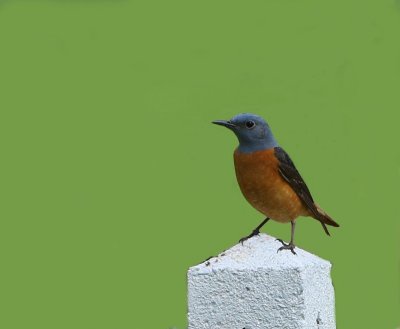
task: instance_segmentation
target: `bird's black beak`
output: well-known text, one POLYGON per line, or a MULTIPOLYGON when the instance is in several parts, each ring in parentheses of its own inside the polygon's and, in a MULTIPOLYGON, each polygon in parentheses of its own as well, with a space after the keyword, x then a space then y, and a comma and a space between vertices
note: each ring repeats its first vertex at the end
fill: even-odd
POLYGON ((228 120, 216 120, 211 122, 214 124, 224 126, 231 129, 235 127, 236 127, 233 123, 228 120))

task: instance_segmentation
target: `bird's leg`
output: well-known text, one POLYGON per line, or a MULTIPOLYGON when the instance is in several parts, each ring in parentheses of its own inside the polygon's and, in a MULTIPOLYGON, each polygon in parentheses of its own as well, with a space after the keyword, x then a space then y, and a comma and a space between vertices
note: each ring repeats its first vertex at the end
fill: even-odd
POLYGON ((276 240, 282 243, 282 247, 281 247, 276 251, 278 252, 282 250, 290 250, 295 256, 296 254, 297 253, 294 250, 295 248, 294 241, 295 225, 295 221, 291 221, 291 239, 289 243, 289 244, 284 243, 283 240, 279 239, 276 240))
POLYGON ((243 245, 243 242, 254 236, 259 235, 260 231, 259 230, 271 219, 267 217, 253 230, 251 234, 240 239, 239 242, 240 243, 243 245))

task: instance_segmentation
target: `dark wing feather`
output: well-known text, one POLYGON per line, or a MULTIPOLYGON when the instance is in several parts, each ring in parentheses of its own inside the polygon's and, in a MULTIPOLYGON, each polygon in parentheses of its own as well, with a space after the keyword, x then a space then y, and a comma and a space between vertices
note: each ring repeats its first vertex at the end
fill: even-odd
POLYGON ((321 217, 314 203, 313 199, 309 190, 306 184, 297 170, 294 164, 287 153, 280 147, 274 147, 275 155, 279 162, 279 172, 281 175, 288 183, 296 193, 308 209, 316 218, 321 217))

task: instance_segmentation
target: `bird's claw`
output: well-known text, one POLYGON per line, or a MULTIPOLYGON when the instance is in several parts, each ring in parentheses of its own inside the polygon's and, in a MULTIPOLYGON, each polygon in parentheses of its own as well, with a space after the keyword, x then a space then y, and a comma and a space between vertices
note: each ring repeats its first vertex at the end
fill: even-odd
POLYGON ((254 230, 252 233, 247 236, 240 239, 239 242, 240 243, 243 245, 244 241, 245 241, 253 237, 254 236, 256 236, 260 234, 259 230, 254 230))
POLYGON ((286 244, 282 239, 276 239, 276 241, 278 241, 282 243, 282 246, 277 250, 277 254, 280 251, 285 250, 289 250, 293 253, 291 254, 297 255, 295 251, 294 252, 295 246, 293 243, 286 244))

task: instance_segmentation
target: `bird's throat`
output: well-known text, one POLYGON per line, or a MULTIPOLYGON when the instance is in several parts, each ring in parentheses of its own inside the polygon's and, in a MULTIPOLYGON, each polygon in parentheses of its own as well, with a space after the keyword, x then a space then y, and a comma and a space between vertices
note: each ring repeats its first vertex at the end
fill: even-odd
POLYGON ((270 135, 270 137, 271 138, 254 141, 243 141, 239 140, 239 144, 238 151, 242 152, 243 153, 250 153, 258 151, 270 149, 279 146, 274 137, 270 135))

